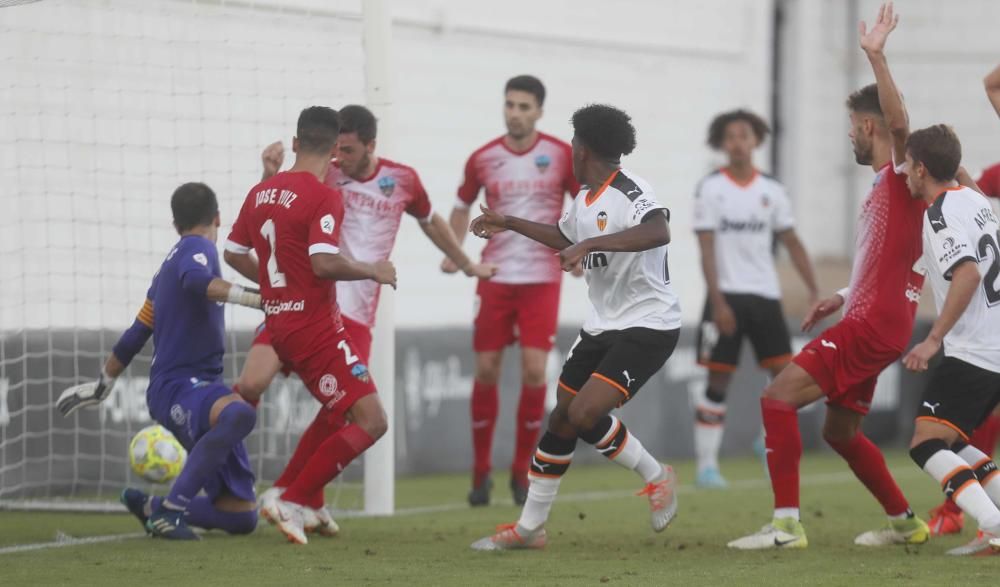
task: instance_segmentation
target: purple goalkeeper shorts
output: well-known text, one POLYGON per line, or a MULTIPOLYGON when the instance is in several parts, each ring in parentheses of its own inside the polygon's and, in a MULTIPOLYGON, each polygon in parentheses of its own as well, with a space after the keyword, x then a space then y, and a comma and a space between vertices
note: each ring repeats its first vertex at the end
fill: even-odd
MULTIPOLYGON (((188 452, 192 451, 196 442, 210 429, 210 412, 215 401, 234 392, 218 380, 202 380, 195 377, 160 378, 151 382, 146 395, 150 415, 155 421, 171 431, 188 452)), ((255 478, 244 442, 240 442, 233 449, 215 475, 208 479, 203 489, 206 495, 213 501, 224 494, 232 494, 235 498, 255 502, 255 478)))

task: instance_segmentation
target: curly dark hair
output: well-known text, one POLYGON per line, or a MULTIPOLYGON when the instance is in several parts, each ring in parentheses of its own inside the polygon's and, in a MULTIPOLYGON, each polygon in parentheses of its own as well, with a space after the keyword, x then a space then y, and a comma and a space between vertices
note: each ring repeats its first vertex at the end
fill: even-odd
POLYGON ((738 109, 720 114, 713 119, 709 126, 707 142, 710 147, 717 150, 721 148, 726 129, 730 123, 741 121, 749 124, 759 144, 762 144, 770 132, 770 128, 763 118, 752 112, 742 109, 738 109))
POLYGON ((601 104, 590 104, 576 111, 571 118, 571 123, 574 129, 575 137, 581 141, 589 149, 607 160, 616 161, 623 155, 627 155, 633 152, 636 146, 636 131, 631 122, 631 117, 623 111, 612 106, 601 104))

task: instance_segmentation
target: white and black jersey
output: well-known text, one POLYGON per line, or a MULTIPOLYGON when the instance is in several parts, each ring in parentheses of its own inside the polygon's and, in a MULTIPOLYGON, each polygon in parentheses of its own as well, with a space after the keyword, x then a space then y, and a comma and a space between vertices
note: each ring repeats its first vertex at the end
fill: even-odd
POLYGON ((719 287, 723 293, 752 294, 771 299, 780 299, 780 289, 773 254, 773 235, 794 228, 794 220, 785 188, 773 177, 757 172, 748 183, 739 183, 723 169, 710 174, 699 183, 696 193, 694 227, 697 232, 714 231, 715 253, 719 287))
MULTIPOLYGON (((681 318, 678 300, 670 283, 667 245, 640 252, 592 252, 583 261, 593 311, 582 328, 588 333, 597 334, 605 331, 641 327, 659 330, 672 330, 681 327, 681 318)), ((595 191, 583 189, 559 221, 558 228, 569 241, 576 243, 588 238, 620 232, 638 225, 653 214, 669 214, 668 209, 658 202, 648 182, 621 168, 606 184, 595 191)))
POLYGON ((923 223, 923 255, 920 262, 931 283, 939 313, 949 290, 953 270, 962 262, 971 261, 976 263, 983 280, 968 306, 944 340, 944 354, 993 372, 1000 372, 1000 274, 1000 224, 988 200, 975 190, 960 186, 942 193, 926 211, 923 223))

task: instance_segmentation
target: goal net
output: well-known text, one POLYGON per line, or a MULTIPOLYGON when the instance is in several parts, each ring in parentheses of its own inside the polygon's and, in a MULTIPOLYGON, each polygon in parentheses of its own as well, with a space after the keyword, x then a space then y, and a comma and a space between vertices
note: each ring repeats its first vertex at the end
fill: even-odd
MULTIPOLYGON (((0 178, 6 187, 0 219, 0 444, 0 507, 110 509, 124 484, 141 485, 128 466, 127 445, 133 433, 150 423, 145 404, 150 349, 137 357, 103 406, 62 418, 53 403, 65 387, 94 379, 121 331, 132 322, 154 272, 177 237, 170 222, 169 196, 179 183, 203 180, 219 195, 224 237, 248 189, 261 177, 260 152, 269 143, 282 139, 288 149, 298 112, 307 106, 365 102, 365 59, 362 16, 316 0, 233 1, 221 0, 46 0, 30 3, 5 2, 0 9, 0 129, 0 178)), ((276 478, 318 406, 297 380, 278 377, 259 408, 258 427, 246 442, 261 483, 276 478)), ((225 380, 233 382, 241 367, 261 313, 229 306, 226 311, 228 338, 225 380)), ((337 509, 361 508, 361 467, 353 467, 334 488, 337 509)))

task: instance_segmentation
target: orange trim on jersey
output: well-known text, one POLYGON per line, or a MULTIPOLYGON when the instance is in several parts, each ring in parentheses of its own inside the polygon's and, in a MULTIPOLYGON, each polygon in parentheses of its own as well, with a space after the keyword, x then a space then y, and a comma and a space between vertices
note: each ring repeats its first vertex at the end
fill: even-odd
POLYGON ((562 388, 568 392, 574 395, 578 395, 578 390, 576 390, 570 387, 560 380, 558 382, 558 386, 562 388))
POLYGON ((623 394, 627 398, 631 397, 628 390, 615 381, 605 376, 595 372, 591 374, 591 377, 601 380, 611 385, 623 394))
POLYGON ((745 181, 741 181, 736 178, 729 172, 728 168, 721 168, 720 170, 723 175, 732 182, 741 188, 745 188, 755 181, 760 174, 760 172, 756 169, 753 170, 753 173, 749 180, 745 181))
POLYGON ((152 300, 146 299, 136 318, 139 321, 151 329, 154 327, 154 313, 152 300))
POLYGON ((937 423, 948 427, 952 429, 958 433, 964 441, 968 442, 969 438, 963 431, 953 424, 945 420, 933 417, 927 416, 919 416, 915 419, 918 421, 922 420, 937 423))
POLYGON ((728 373, 732 373, 737 371, 737 366, 728 364, 705 361, 700 359, 696 362, 700 365, 705 367, 711 371, 714 371, 728 373))
POLYGON ((945 188, 945 191, 957 191, 962 189, 966 187, 967 186, 960 185, 959 185, 951 187, 945 188))
POLYGON ((585 205, 588 207, 595 203, 605 191, 606 189, 619 173, 621 171, 616 169, 605 181, 596 192, 589 190, 585 197, 585 205))
POLYGON ((793 357, 792 353, 787 353, 785 354, 768 358, 763 360, 759 363, 761 367, 765 368, 769 368, 773 366, 782 362, 791 362, 793 357))

